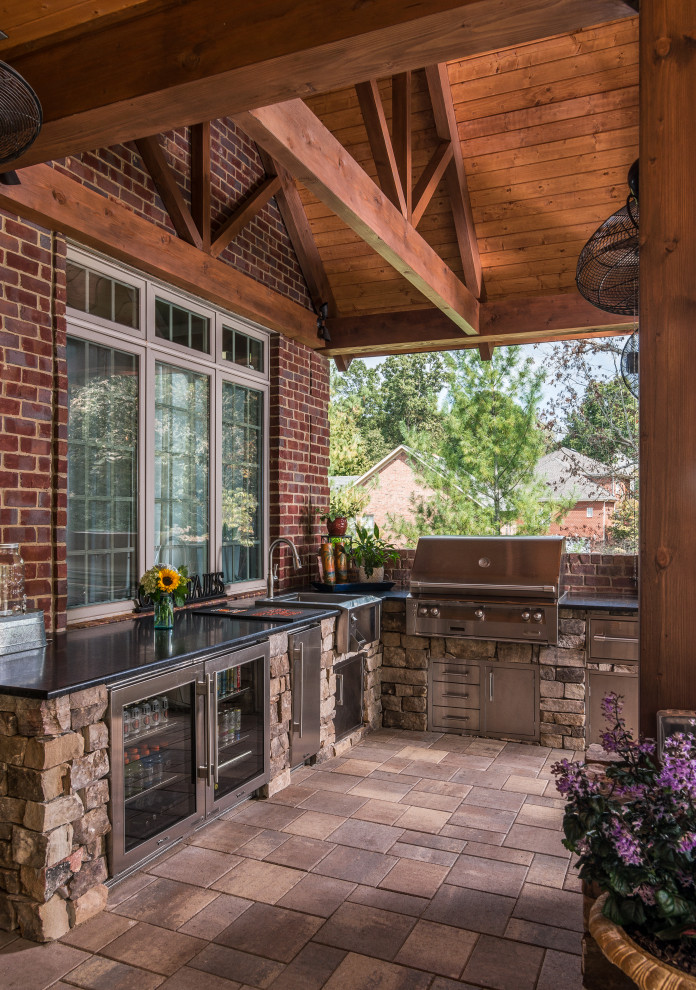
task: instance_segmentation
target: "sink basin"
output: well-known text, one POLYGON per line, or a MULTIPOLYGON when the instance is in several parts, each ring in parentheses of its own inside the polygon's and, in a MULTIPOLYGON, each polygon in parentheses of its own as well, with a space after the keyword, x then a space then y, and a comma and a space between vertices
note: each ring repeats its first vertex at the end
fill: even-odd
POLYGON ((351 594, 347 593, 339 594, 301 591, 283 593, 271 599, 257 600, 256 606, 286 605, 290 603, 299 608, 316 609, 336 609, 339 613, 336 630, 336 646, 340 654, 356 651, 372 641, 379 639, 381 626, 381 600, 373 596, 360 593, 351 594))

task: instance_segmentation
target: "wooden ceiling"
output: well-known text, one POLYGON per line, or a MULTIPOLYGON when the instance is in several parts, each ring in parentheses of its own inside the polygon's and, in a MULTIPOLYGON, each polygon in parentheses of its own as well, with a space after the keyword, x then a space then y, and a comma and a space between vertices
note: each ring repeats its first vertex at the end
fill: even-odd
MULTIPOLYGON (((574 287, 577 254, 595 227, 626 200, 626 171, 638 152, 638 18, 626 0, 425 0, 404 6, 401 0, 377 0, 357 8, 351 0, 337 0, 328 19, 324 0, 282 6, 275 0, 235 5, 233 19, 216 0, 53 0, 48 14, 44 0, 6 0, 0 7, 0 25, 10 36, 0 51, 36 88, 44 105, 46 123, 36 143, 14 167, 24 167, 22 187, 0 187, 0 204, 123 256, 124 231, 134 263, 164 278, 184 269, 191 284, 216 272, 215 299, 224 300, 224 270, 210 265, 216 254, 198 219, 181 212, 176 261, 159 271, 146 232, 113 206, 102 217, 98 201, 81 204, 36 162, 129 139, 148 149, 155 166, 158 131, 229 115, 258 143, 269 177, 263 196, 229 218, 228 240, 273 193, 285 217, 315 303, 328 302, 331 343, 324 351, 335 356, 475 346, 513 340, 538 339, 625 328, 625 322, 586 305, 574 287)), ((267 322, 319 347, 309 318, 283 303, 267 322)), ((238 272, 229 285, 229 305, 246 297, 238 272)), ((256 286, 248 294, 261 314, 272 304, 256 286)))
MULTIPOLYGON (((627 196, 626 171, 638 154, 638 18, 447 63, 487 300, 573 291, 578 252, 599 223, 620 206, 627 196)), ((301 189, 302 198, 341 316, 401 311, 424 306, 425 301, 369 248, 366 243, 305 189, 301 189)), ((307 100, 308 105, 376 182, 377 175, 355 88, 348 88, 307 100)), ((447 186, 442 180, 417 229, 456 274, 463 276, 447 186)), ((424 71, 413 73, 413 175, 416 182, 438 144, 424 71)), ((391 83, 379 81, 386 117, 391 124, 391 83)))

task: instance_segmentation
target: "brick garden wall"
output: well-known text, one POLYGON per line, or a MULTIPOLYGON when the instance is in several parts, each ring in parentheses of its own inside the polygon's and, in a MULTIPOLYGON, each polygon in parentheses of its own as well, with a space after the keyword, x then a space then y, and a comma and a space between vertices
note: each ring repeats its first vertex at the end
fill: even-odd
MULTIPOLYGON (((0 416, 0 542, 18 542, 25 561, 28 607, 45 610, 49 632, 66 627, 66 590, 65 532, 67 509, 67 407, 65 293, 66 242, 62 236, 5 213, 0 213, 0 277, 2 284, 0 339, 0 416)), ((325 503, 328 459, 328 363, 306 347, 275 337, 271 345, 270 494, 272 509, 271 536, 290 535, 300 543, 305 561, 313 556, 308 549, 319 542, 312 509, 325 503)), ((311 308, 308 292, 276 204, 272 199, 220 256, 220 260, 300 304, 311 308)), ((173 227, 134 144, 82 154, 53 164, 55 168, 105 196, 119 201, 140 216, 173 233, 173 227)), ((257 186, 264 173, 255 145, 228 121, 217 121, 211 126, 213 223, 220 222, 257 186)), ((159 137, 163 150, 178 179, 184 197, 190 202, 188 127, 159 137)), ((301 578, 306 581, 310 575, 306 562, 301 578)))

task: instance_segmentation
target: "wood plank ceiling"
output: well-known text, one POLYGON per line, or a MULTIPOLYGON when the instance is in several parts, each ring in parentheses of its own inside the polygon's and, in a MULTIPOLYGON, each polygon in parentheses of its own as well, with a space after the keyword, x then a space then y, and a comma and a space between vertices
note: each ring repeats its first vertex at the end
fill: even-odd
MULTIPOLYGON (((626 174, 638 151, 638 20, 632 18, 529 44, 450 62, 447 67, 469 190, 487 301, 575 292, 575 266, 580 249, 598 224, 622 205, 627 195, 626 174)), ((325 205, 298 183, 299 191, 335 302, 337 315, 353 317, 411 311, 429 306, 424 298, 325 205)), ((316 115, 376 182, 380 182, 356 88, 349 87, 305 101, 316 115)), ((464 278, 446 182, 441 180, 416 229, 456 274, 464 278)), ((439 143, 424 70, 412 73, 411 137, 414 187, 435 154, 439 143)), ((388 126, 392 129, 392 83, 380 79, 379 90, 388 126)))
MULTIPOLYGON (((447 66, 480 254, 486 300, 575 292, 575 268, 579 251, 594 229, 623 203, 627 195, 626 174, 638 151, 638 22, 633 18, 504 50, 449 62, 447 66)), ((355 316, 426 308, 428 302, 337 216, 302 186, 298 187, 340 316, 355 316)), ((353 86, 306 100, 311 109, 377 183, 378 176, 356 90, 353 86)), ((440 182, 416 229, 457 275, 464 276, 445 180, 440 182)), ((412 161, 415 186, 439 145, 424 70, 412 73, 412 161)), ((392 80, 378 81, 388 126, 392 123, 392 80)))

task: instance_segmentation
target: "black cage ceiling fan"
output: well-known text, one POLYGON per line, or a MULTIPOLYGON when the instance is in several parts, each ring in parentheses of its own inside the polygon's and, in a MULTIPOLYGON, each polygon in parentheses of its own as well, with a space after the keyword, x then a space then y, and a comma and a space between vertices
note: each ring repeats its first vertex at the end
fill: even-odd
POLYGON ((589 239, 579 255, 576 274, 576 284, 583 297, 602 311, 635 317, 636 327, 624 346, 621 357, 621 374, 628 389, 637 399, 639 390, 638 378, 639 362, 638 333, 639 279, 639 163, 637 159, 628 171, 629 196, 624 206, 605 220, 589 239))
MULTIPOLYGON (((0 61, 0 166, 18 159, 34 143, 41 129, 42 123, 42 110, 40 102, 32 87, 19 73, 6 63, 0 61)), ((0 181, 4 184, 18 184, 17 174, 12 171, 0 174, 0 181)))

